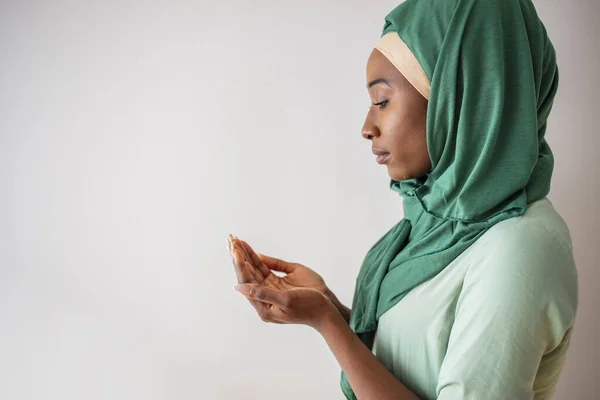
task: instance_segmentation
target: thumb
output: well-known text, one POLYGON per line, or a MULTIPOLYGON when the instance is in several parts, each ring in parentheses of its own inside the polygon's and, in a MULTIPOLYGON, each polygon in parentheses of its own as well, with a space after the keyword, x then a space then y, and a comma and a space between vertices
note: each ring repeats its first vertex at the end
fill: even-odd
POLYGON ((296 269, 296 265, 277 258, 272 257, 262 254, 258 254, 259 257, 268 268, 276 271, 283 272, 288 274, 292 272, 296 269))
POLYGON ((275 305, 279 306, 283 306, 286 302, 286 294, 283 292, 269 288, 263 285, 257 284, 242 284, 240 285, 235 285, 234 289, 248 298, 275 305))

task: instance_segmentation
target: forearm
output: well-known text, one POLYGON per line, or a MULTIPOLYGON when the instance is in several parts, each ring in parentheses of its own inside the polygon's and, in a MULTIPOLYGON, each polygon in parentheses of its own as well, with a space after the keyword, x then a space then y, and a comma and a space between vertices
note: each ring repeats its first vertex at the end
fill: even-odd
POLYGON ((326 295, 335 306, 338 310, 346 322, 347 323, 349 323, 350 319, 350 317, 351 309, 342 304, 339 300, 335 295, 335 294, 328 289, 326 289, 326 295))
POLYGON ((344 372, 357 398, 361 400, 418 400, 417 396, 392 375, 385 367, 361 341, 344 320, 340 313, 331 313, 330 317, 322 325, 319 330, 344 372))

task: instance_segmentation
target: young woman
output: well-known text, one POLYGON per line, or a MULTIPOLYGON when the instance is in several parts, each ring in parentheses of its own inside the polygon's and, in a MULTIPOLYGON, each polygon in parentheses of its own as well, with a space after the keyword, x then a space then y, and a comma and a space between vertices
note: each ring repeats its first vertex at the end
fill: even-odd
POLYGON ((383 33, 367 62, 367 86, 372 102, 362 130, 380 164, 385 165, 391 179, 391 188, 403 197, 404 219, 391 228, 368 252, 357 278, 352 310, 341 305, 317 274, 305 266, 255 254, 248 244, 233 237, 228 239, 239 283, 236 289, 247 297, 264 322, 307 324, 322 334, 343 370, 341 385, 347 399, 550 399, 564 362, 577 307, 577 278, 568 228, 547 198, 553 167, 553 155, 543 136, 559 80, 554 49, 530 0, 407 0, 387 15, 383 33), (271 270, 288 274, 279 278, 271 270))

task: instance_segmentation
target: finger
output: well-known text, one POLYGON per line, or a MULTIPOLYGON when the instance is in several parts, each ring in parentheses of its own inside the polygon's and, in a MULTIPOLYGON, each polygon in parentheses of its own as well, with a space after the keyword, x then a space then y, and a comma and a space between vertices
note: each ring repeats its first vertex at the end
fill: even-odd
POLYGON ((249 244, 242 240, 239 240, 240 243, 250 257, 249 261, 254 265, 263 276, 265 278, 269 276, 271 272, 270 270, 263 262, 254 251, 249 244))
POLYGON ((231 253, 232 251, 232 254, 236 247, 241 252, 243 257, 249 259, 246 254, 244 250, 239 245, 237 237, 234 236, 230 234, 227 239, 227 242, 231 253))
POLYGON ((254 267, 250 261, 250 258, 240 242, 237 238, 232 242, 232 246, 234 250, 238 250, 242 255, 242 260, 243 266, 251 275, 257 283, 263 283, 264 279, 263 275, 254 267))
POLYGON ((232 241, 232 245, 235 249, 236 247, 242 254, 245 260, 249 262, 253 262, 252 261, 244 246, 241 244, 239 239, 234 239, 233 243, 232 241))
POLYGON ((227 238, 227 246, 229 250, 231 256, 235 261, 235 252, 236 248, 241 252, 242 258, 242 259, 246 258, 245 254, 240 247, 236 245, 234 237, 230 234, 227 238))
POLYGON ((242 243, 236 236, 231 242, 232 250, 234 249, 238 249, 241 253, 245 261, 249 261, 252 266, 254 264, 253 263, 252 259, 248 253, 245 246, 244 247, 242 243))
POLYGON ((233 235, 229 234, 227 238, 227 241, 228 247, 231 253, 233 250, 234 239, 233 235))
POLYGON ((259 254, 258 256, 264 263, 269 268, 276 271, 283 272, 288 274, 292 272, 296 269, 296 264, 289 263, 280 259, 264 255, 265 254, 259 254))
POLYGON ((274 290, 265 286, 256 284, 241 284, 234 287, 238 292, 251 299, 257 300, 261 302, 271 304, 280 307, 287 307, 289 303, 289 294, 285 292, 274 290))
POLYGON ((263 276, 248 262, 244 260, 244 267, 257 283, 261 284, 264 280, 263 276))
POLYGON ((233 253, 232 253, 234 268, 238 282, 239 283, 256 283, 255 279, 250 272, 245 266, 241 256, 238 250, 234 249, 233 253))

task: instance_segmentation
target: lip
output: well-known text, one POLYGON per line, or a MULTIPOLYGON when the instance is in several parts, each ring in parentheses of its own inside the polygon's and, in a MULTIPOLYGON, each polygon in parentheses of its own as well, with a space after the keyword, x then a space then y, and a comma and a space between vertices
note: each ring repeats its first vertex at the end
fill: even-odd
POLYGON ((378 164, 384 164, 388 159, 390 155, 390 153, 384 150, 379 149, 374 147, 372 147, 372 151, 375 156, 376 156, 376 160, 378 164))

